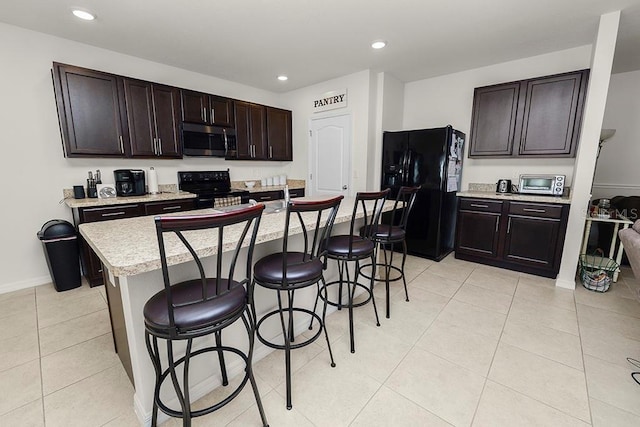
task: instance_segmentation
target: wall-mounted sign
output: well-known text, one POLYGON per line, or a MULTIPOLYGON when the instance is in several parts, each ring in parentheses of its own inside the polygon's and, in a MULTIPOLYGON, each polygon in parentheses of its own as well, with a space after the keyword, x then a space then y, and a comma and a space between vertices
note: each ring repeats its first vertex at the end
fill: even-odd
POLYGON ((347 89, 345 89, 327 92, 323 94, 317 98, 313 101, 313 112, 320 112, 334 109, 343 108, 347 106, 347 89))

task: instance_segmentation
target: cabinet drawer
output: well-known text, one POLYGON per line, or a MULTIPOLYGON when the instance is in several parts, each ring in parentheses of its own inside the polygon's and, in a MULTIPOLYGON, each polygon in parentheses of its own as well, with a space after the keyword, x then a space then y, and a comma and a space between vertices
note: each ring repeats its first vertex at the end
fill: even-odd
POLYGON ((283 195, 282 191, 267 191, 263 192, 260 192, 252 193, 250 197, 254 199, 259 202, 266 201, 282 199, 283 195))
POLYGON ((143 215, 144 211, 142 204, 127 204, 125 205, 119 205, 107 207, 91 208, 81 209, 80 214, 81 222, 92 222, 117 219, 128 218, 143 215))
POLYGON ((147 203, 145 206, 145 211, 147 215, 154 215, 189 210, 194 209, 195 205, 193 200, 183 200, 179 201, 171 201, 159 202, 147 203))
POLYGON ((521 215, 523 216, 538 217, 560 219, 562 212, 562 206, 557 205, 537 204, 528 203, 510 202, 509 210, 509 214, 521 215))
POLYGON ((304 197, 305 195, 305 189, 303 188, 301 189, 291 189, 289 190, 289 194, 291 198, 304 197))
POLYGON ((501 201, 497 201, 484 199, 460 199, 460 210, 476 211, 481 212, 488 212, 499 213, 501 212, 503 203, 501 201))

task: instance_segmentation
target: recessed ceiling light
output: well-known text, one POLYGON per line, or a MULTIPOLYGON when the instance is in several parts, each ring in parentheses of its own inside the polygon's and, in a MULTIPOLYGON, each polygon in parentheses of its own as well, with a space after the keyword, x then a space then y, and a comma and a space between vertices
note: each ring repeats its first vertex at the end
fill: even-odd
POLYGON ((288 79, 289 78, 285 75, 279 75, 277 78, 278 80, 283 81, 287 81, 288 79))
POLYGON ((86 11, 78 9, 76 9, 71 12, 75 15, 75 16, 81 19, 89 21, 96 19, 94 15, 86 11))
POLYGON ((380 40, 378 41, 374 41, 371 45, 372 48, 377 49, 381 49, 385 47, 387 43, 384 41, 380 40))

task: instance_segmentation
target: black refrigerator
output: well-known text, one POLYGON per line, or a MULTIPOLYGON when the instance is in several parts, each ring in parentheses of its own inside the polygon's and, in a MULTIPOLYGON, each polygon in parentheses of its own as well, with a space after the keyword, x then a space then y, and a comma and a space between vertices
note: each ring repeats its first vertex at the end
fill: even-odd
MULTIPOLYGON (((389 199, 395 199, 400 186, 420 186, 414 206, 408 218, 406 240, 408 253, 414 255, 439 261, 449 254, 454 247, 457 205, 456 192, 460 190, 463 154, 466 137, 464 133, 453 129, 450 125, 442 128, 387 132, 383 132, 382 178, 381 189, 391 188, 389 199)), ((389 214, 384 218, 389 221, 389 214)))

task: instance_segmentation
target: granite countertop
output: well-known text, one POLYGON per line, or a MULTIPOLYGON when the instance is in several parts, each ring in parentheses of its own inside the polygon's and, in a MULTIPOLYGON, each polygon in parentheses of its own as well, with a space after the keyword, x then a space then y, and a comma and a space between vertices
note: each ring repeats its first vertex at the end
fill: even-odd
MULTIPOLYGON (((238 189, 249 191, 251 193, 271 191, 281 191, 285 189, 285 185, 280 185, 268 186, 262 187, 260 180, 246 180, 246 182, 254 181, 256 185, 252 188, 248 188, 244 185, 245 181, 232 181, 231 184, 233 188, 238 189)), ((287 180, 287 184, 290 190, 297 189, 305 189, 305 180, 287 180)))
MULTIPOLYGON (((154 219, 152 215, 147 216, 79 224, 80 233, 114 276, 130 276, 159 269, 160 263, 154 219)), ((271 213, 263 213, 257 238, 256 244, 283 238, 284 233, 285 210, 271 213)), ((218 249, 215 239, 211 239, 210 230, 193 231, 192 239, 197 253, 202 256, 214 255, 218 249)), ((191 256, 173 235, 167 250, 169 266, 191 260, 191 256)), ((350 221, 353 210, 354 198, 345 198, 342 202, 335 220, 336 224, 350 221)), ((225 233, 225 241, 231 243, 237 241, 241 227, 230 227, 225 233)), ((316 213, 307 213, 302 216, 307 226, 315 226, 316 213)), ((209 214, 219 212, 213 209, 188 211, 188 214, 209 214)), ((302 232, 298 224, 290 230, 294 233, 302 232)), ((383 206, 385 211, 391 210, 393 205, 388 203, 383 206)), ((268 206, 275 202, 270 202, 268 206)))
POLYGON ((496 184, 470 183, 468 191, 460 191, 455 194, 459 197, 480 198, 503 200, 509 200, 529 202, 549 203, 558 204, 571 204, 571 198, 567 196, 558 197, 554 196, 539 195, 512 193, 495 193, 496 184))
MULTIPOLYGON (((85 208, 134 203, 144 203, 185 199, 192 199, 196 197, 194 193, 179 191, 176 184, 159 185, 161 193, 154 195, 149 194, 141 196, 119 197, 99 199, 100 198, 91 198, 77 199, 73 198, 73 189, 63 189, 63 195, 66 205, 71 208, 85 208)), ((284 190, 285 186, 275 186, 261 187, 259 180, 255 181, 257 185, 250 189, 245 186, 244 181, 231 181, 232 190, 241 190, 253 193, 267 191, 279 191, 284 190)), ((287 180, 288 189, 305 189, 305 180, 287 180)))
POLYGON ((562 204, 571 204, 571 199, 566 197, 543 196, 539 195, 521 194, 513 193, 501 194, 493 192, 475 191, 464 191, 456 193, 458 197, 481 198, 504 200, 547 203, 562 204))
POLYGON ((71 208, 83 208, 104 206, 111 205, 117 205, 135 203, 145 203, 161 201, 167 201, 183 199, 192 199, 196 197, 195 193, 177 191, 175 192, 164 192, 154 195, 149 194, 142 196, 116 197, 112 198, 105 198, 101 199, 97 198, 87 198, 81 199, 65 198, 65 204, 71 208))

